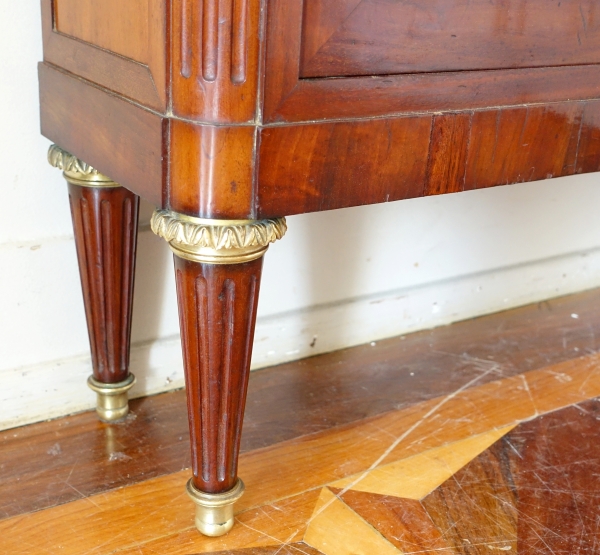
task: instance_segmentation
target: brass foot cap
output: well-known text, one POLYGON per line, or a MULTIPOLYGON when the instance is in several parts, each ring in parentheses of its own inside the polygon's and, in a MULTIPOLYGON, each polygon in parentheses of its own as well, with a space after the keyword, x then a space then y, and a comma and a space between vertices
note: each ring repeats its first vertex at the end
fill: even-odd
POLYGON ((196 510, 195 523, 198 530, 206 536, 215 537, 221 536, 230 531, 234 523, 234 503, 243 495, 245 487, 241 479, 238 478, 236 485, 230 491, 219 494, 204 493, 196 489, 191 478, 187 484, 186 489, 189 496, 196 505, 196 510))
POLYGON ((134 384, 136 380, 134 374, 131 374, 122 382, 111 384, 106 384, 98 381, 92 376, 89 377, 87 382, 89 387, 97 394, 97 406, 96 410, 100 419, 106 422, 114 422, 123 419, 129 413, 128 396, 128 392, 134 384))

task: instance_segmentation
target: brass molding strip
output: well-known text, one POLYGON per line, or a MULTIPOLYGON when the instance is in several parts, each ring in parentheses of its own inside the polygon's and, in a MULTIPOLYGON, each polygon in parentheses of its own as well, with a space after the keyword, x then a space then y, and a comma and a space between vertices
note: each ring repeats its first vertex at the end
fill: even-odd
POLYGON ((68 182, 75 185, 89 187, 104 187, 109 188, 120 187, 120 185, 108 177, 100 173, 94 168, 56 145, 51 145, 48 152, 48 161, 54 167, 63 170, 63 175, 68 182))
POLYGON ((156 210, 152 217, 151 226, 154 233, 168 242, 173 252, 179 257, 196 262, 212 264, 240 264, 260 258, 267 250, 270 244, 282 238, 287 230, 286 218, 278 218, 262 220, 220 220, 196 218, 180 214, 167 210, 156 210))

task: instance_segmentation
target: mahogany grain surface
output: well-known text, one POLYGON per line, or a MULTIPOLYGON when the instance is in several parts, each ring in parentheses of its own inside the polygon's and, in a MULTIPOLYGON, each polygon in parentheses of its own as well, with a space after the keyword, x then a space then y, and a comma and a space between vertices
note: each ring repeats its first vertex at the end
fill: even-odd
POLYGON ((206 218, 241 219, 248 219, 252 217, 254 208, 254 157, 256 137, 255 128, 248 126, 226 127, 219 126, 197 125, 187 122, 171 120, 169 132, 170 153, 169 194, 169 206, 171 210, 206 218))
MULTIPOLYGON (((246 452, 310 434, 321 432, 389 411, 405 407, 455 391, 484 372, 490 371, 479 383, 538 369, 600 350, 600 316, 595 308, 600 300, 599 289, 439 328, 377 342, 376 346, 365 345, 310 358, 251 373, 241 449, 246 452)), ((4 518, 62 504, 91 495, 182 470, 191 464, 184 390, 131 401, 131 413, 125 422, 112 425, 101 423, 92 411, 56 420, 0 432, 0 516, 4 518)))
POLYGON ((248 126, 212 126, 169 120, 42 64, 39 71, 42 85, 42 130, 48 137, 154 204, 195 216, 222 218, 269 217, 376 203, 591 172, 600 170, 600 101, 566 102, 545 105, 356 121, 330 122, 255 128, 248 126), (105 117, 95 121, 96 110, 106 111, 105 117))
POLYGON ((54 25, 57 32, 65 34, 136 61, 147 64, 149 51, 149 19, 150 13, 149 4, 160 4, 163 0, 131 0, 124 2, 117 0, 104 0, 101 4, 90 0, 54 0, 54 25))
POLYGON ((200 125, 162 117, 43 64, 39 69, 42 88, 42 130, 48 137, 155 205, 197 216, 220 218, 270 217, 412 198, 597 171, 600 167, 600 101, 566 102, 544 105, 378 119, 261 127, 200 125), (99 109, 106 115, 96 122, 95 115, 99 109))
POLYGON ((510 3, 481 0, 425 0, 418 2, 383 2, 376 0, 309 0, 304 3, 305 8, 302 35, 302 61, 300 72, 302 78, 410 73, 560 66, 580 64, 597 64, 600 59, 600 27, 595 0, 573 2, 538 0, 510 3))
MULTIPOLYGON (((302 0, 269 0, 267 9, 264 114, 265 122, 302 122, 325 119, 371 117, 419 111, 436 112, 596 98, 600 96, 598 59, 583 53, 588 45, 597 50, 598 34, 593 1, 557 5, 557 0, 544 3, 545 9, 517 23, 518 29, 508 22, 506 34, 514 32, 520 37, 492 52, 496 59, 516 47, 522 57, 550 61, 560 59, 560 64, 528 68, 525 61, 492 65, 481 64, 477 70, 469 70, 469 62, 481 56, 485 62, 486 41, 481 41, 458 61, 444 43, 477 33, 468 22, 469 15, 459 17, 460 32, 454 37, 435 33, 436 26, 444 29, 445 19, 435 22, 438 13, 468 4, 459 0, 444 0, 423 6, 422 18, 434 20, 412 31, 416 37, 429 32, 433 38, 418 52, 444 50, 446 63, 441 71, 425 72, 390 70, 385 63, 410 60, 410 44, 395 59, 394 41, 405 41, 413 45, 415 36, 404 37, 398 30, 408 23, 397 11, 419 9, 423 3, 390 2, 373 2, 367 0, 317 0, 314 6, 305 10, 309 2, 302 0), (315 45, 309 38, 306 49, 312 53, 319 42, 328 40, 352 13, 354 7, 367 9, 369 16, 357 17, 358 24, 364 31, 371 25, 380 27, 375 39, 362 42, 354 37, 344 42, 340 59, 350 66, 357 58, 364 70, 337 77, 339 67, 324 71, 321 78, 302 78, 302 64, 320 56, 303 55, 304 38, 315 35, 315 45), (547 16, 569 29, 569 36, 555 35, 542 23, 547 16), (578 44, 577 31, 584 28, 592 33, 585 47, 578 44), (577 42, 569 55, 567 45, 561 59, 561 44, 577 42), (384 45, 378 52, 386 51, 385 58, 371 53, 384 45), (303 26, 311 31, 303 36, 303 26), (310 11, 321 12, 314 18, 310 11), (457 63, 465 69, 457 72, 457 63)), ((488 8, 501 17, 525 13, 539 0, 519 1, 519 10, 504 3, 486 3, 476 0, 472 13, 488 8)), ((502 22, 496 22, 499 33, 488 33, 490 47, 502 32, 502 22)))
POLYGON ((262 6, 260 0, 213 0, 200 2, 192 0, 173 0, 172 5, 172 82, 173 112, 183 118, 204 122, 235 123, 253 123, 257 115, 257 101, 260 77, 260 62, 261 36, 260 23, 262 6))
POLYGON ((165 134, 168 130, 163 118, 121 98, 110 94, 48 64, 39 64, 41 115, 41 129, 43 134, 62 148, 81 159, 112 179, 157 206, 162 206, 165 194, 163 190, 165 166, 162 160, 165 134))
POLYGON ((237 470, 249 375, 263 258, 241 264, 202 264, 174 256, 182 342, 192 454, 193 481, 198 490, 210 493, 221 493, 231 490, 237 482, 237 470))
POLYGON ((257 201, 257 213, 262 217, 324 210, 511 184, 600 170, 600 157, 598 124, 600 120, 600 101, 560 103, 545 105, 359 121, 347 121, 266 127, 261 130, 257 201))
POLYGON ((84 187, 69 183, 69 196, 91 351, 94 378, 103 383, 118 383, 124 381, 129 375, 130 346, 139 207, 139 197, 122 187, 84 187))
POLYGON ((100 3, 87 0, 42 0, 42 23, 44 43, 44 61, 111 91, 154 109, 166 110, 170 87, 168 81, 168 12, 166 0, 154 0, 123 2, 116 0, 106 0, 100 3))
POLYGON ((289 215, 304 212, 351 206, 360 198, 363 203, 381 202, 422 196, 427 170, 427 161, 431 131, 431 117, 420 117, 362 122, 346 122, 265 128, 261 130, 260 157, 258 180, 257 209, 259 217, 278 214, 289 215))
POLYGON ((347 207, 595 171, 600 168, 599 114, 600 82, 600 34, 593 0, 574 2, 529 0, 516 6, 479 0, 427 0, 421 4, 367 0, 268 0, 264 6, 257 0, 154 0, 124 4, 111 0, 100 4, 85 0, 43 0, 44 62, 40 69, 42 133, 155 205, 206 218, 257 218, 347 207))

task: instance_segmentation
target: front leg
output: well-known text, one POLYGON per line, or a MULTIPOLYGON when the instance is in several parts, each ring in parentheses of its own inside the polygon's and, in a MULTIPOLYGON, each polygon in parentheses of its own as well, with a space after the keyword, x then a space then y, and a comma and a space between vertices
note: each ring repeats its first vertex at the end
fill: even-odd
POLYGON ((188 493, 196 505, 196 526, 204 535, 219 536, 230 530, 234 522, 233 504, 243 493, 244 485, 237 475, 238 458, 250 365, 263 256, 270 243, 282 237, 286 230, 285 219, 250 221, 201 220, 162 210, 154 213, 152 224, 153 231, 168 241, 175 254, 175 268, 186 381, 189 423, 191 436, 193 475, 187 486, 188 493))

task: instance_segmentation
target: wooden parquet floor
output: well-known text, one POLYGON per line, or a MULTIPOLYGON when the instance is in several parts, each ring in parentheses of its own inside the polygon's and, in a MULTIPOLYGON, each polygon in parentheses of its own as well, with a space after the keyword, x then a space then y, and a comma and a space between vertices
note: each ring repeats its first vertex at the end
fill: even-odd
POLYGON ((600 554, 600 399, 600 310, 599 289, 442 328, 346 350, 256 372, 252 374, 240 469, 247 491, 237 506, 236 525, 226 537, 209 539, 198 535, 193 524, 193 508, 183 489, 190 474, 184 396, 177 392, 133 402, 131 418, 119 425, 104 425, 87 413, 0 433, 0 553, 10 555, 157 555, 282 555, 489 554, 504 552, 524 554, 600 554))

